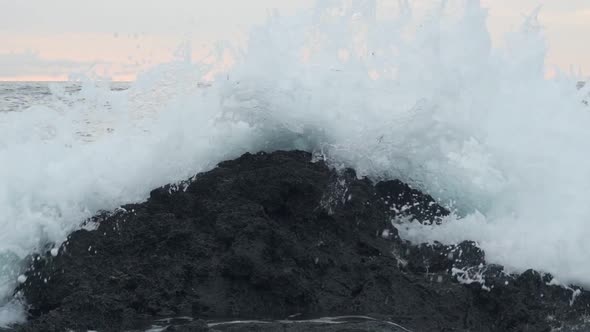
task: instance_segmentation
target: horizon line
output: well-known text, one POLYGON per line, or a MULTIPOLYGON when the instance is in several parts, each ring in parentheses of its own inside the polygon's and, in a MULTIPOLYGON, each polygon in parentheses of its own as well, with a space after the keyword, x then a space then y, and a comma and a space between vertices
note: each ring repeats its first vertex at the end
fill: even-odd
MULTIPOLYGON (((6 80, 0 79, 0 83, 78 83, 82 81, 68 80, 6 80)), ((136 81, 134 80, 92 80, 95 81, 103 82, 124 83, 132 83, 136 81)))

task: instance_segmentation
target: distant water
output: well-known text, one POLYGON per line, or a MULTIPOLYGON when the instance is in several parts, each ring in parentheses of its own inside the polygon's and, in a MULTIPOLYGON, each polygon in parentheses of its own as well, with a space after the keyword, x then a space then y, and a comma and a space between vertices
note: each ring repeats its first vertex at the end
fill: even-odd
MULTIPOLYGON (((52 88, 62 90, 69 95, 73 95, 81 90, 83 84, 74 82, 0 82, 0 112, 21 111, 33 106, 44 105, 51 105, 58 97, 52 93, 52 88)), ((115 82, 110 84, 113 91, 122 90, 129 88, 130 83, 115 82)))
POLYGON ((46 83, 38 83, 34 82, 28 83, 18 83, 0 82, 0 112, 19 111, 27 108, 37 103, 42 104, 46 102, 52 96, 46 83))

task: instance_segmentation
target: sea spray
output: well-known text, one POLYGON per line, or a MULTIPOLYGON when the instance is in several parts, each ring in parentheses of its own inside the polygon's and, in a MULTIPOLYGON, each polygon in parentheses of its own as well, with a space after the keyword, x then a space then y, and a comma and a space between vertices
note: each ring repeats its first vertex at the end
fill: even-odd
MULTIPOLYGON (((467 239, 478 241, 490 262, 503 264, 514 271, 533 268, 552 273, 563 281, 589 285, 590 228, 586 226, 590 211, 585 197, 590 191, 590 159, 586 156, 590 115, 574 79, 564 77, 548 80, 544 74, 545 42, 535 14, 526 19, 521 28, 509 34, 504 48, 493 48, 486 26, 486 12, 477 1, 442 1, 424 15, 415 15, 407 1, 401 1, 394 14, 381 18, 376 1, 323 1, 318 1, 316 7, 287 18, 272 12, 266 23, 253 29, 246 47, 222 48, 216 65, 181 60, 156 67, 140 76, 127 91, 115 91, 87 80, 79 92, 69 96, 54 86, 55 102, 23 111, 0 114, 0 179, 0 252, 22 258, 49 242, 59 243, 85 219, 102 209, 111 210, 124 203, 143 201, 154 187, 181 180, 213 167, 218 162, 251 151, 295 148, 318 151, 334 165, 354 167, 359 173, 376 179, 400 178, 456 210, 454 216, 438 227, 415 225, 400 227, 403 235, 412 240, 454 242, 467 239)), ((3 274, 6 302, 18 274, 3 274)), ((14 271, 19 265, 11 261, 5 271, 14 271)))

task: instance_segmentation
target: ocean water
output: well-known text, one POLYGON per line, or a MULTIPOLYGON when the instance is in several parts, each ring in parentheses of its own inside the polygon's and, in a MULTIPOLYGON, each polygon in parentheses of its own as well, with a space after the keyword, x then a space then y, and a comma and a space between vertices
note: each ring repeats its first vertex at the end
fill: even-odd
POLYGON ((553 274, 560 282, 590 286, 590 206, 590 158, 586 155, 590 144, 590 110, 586 104, 590 85, 578 86, 579 77, 562 73, 551 79, 545 77, 546 42, 535 12, 523 20, 522 25, 507 35, 502 47, 493 47, 486 23, 486 11, 477 0, 448 0, 435 4, 426 14, 416 15, 406 0, 388 15, 378 15, 376 1, 319 0, 315 7, 286 18, 272 12, 265 23, 252 29, 245 47, 221 42, 207 63, 192 63, 189 56, 155 67, 141 74, 135 82, 123 84, 87 79, 65 84, 11 83, 0 84, 0 290, 0 324, 23 320, 21 306, 11 298, 24 256, 51 243, 60 244, 81 222, 101 209, 113 209, 125 203, 144 201, 152 188, 184 179, 251 150, 304 149, 323 154, 332 165, 354 167, 360 175, 376 179, 399 178, 430 194, 455 212, 440 226, 424 226, 414 222, 400 226, 402 236, 415 242, 475 240, 486 252, 489 262, 502 264, 515 273, 530 268, 553 274))
MULTIPOLYGON (((31 107, 44 105, 49 106, 54 105, 59 101, 64 103, 77 101, 75 97, 83 87, 83 82, 4 82, 0 81, 0 113, 7 112, 23 111, 31 107), (69 99, 59 97, 64 94, 69 96, 69 99), (56 90, 63 93, 54 93, 56 90)), ((112 91, 119 91, 128 89, 130 83, 122 82, 107 83, 112 91)))

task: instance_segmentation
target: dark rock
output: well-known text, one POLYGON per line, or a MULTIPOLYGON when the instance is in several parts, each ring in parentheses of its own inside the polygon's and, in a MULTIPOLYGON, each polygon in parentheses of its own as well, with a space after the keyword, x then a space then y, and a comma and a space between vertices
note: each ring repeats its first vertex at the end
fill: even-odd
POLYGON ((413 245, 406 242, 403 246, 405 249, 405 255, 408 262, 407 268, 413 272, 426 273, 445 273, 452 272, 452 268, 460 269, 477 266, 481 264, 485 264, 485 253, 473 242, 469 241, 465 241, 457 245, 452 245, 446 246, 439 243, 429 244, 413 245))
POLYGON ((392 216, 397 218, 406 217, 417 220, 424 223, 440 223, 441 218, 450 214, 448 210, 440 206, 432 197, 421 192, 398 180, 391 180, 389 181, 383 181, 376 184, 375 190, 380 202, 384 204, 392 216))
MULTIPOLYGON (((158 319, 185 316, 206 320, 248 319, 269 320, 285 331, 294 326, 276 321, 295 314, 310 317, 346 315, 369 315, 382 317, 378 322, 346 322, 352 331, 372 331, 371 325, 390 321, 418 331, 543 331, 580 318, 590 303, 588 293, 581 291, 571 304, 573 291, 549 285, 539 276, 528 272, 520 276, 506 275, 500 266, 486 265, 484 253, 471 241, 454 246, 432 245, 414 246, 401 240, 391 222, 392 217, 412 216, 423 221, 435 221, 449 213, 428 197, 398 181, 389 181, 373 185, 369 179, 358 179, 353 170, 333 171, 322 162, 312 163, 309 152, 280 152, 247 154, 235 160, 220 163, 216 168, 179 185, 169 185, 152 191, 146 203, 128 205, 112 213, 101 214, 86 225, 95 230, 80 230, 72 233, 54 258, 50 253, 32 257, 26 280, 17 290, 29 303, 30 322, 17 328, 21 331, 63 331, 67 329, 115 331, 146 328, 158 319)), ((181 331, 198 331, 205 326, 199 322, 167 327, 181 331)), ((333 328, 349 328, 345 324, 333 328)))
POLYGON ((205 321, 199 320, 197 321, 193 321, 187 324, 173 325, 168 326, 162 331, 165 332, 207 332, 211 330, 209 328, 205 321))
POLYGON ((212 330, 223 332, 240 332, 244 331, 267 332, 281 331, 288 332, 359 332, 368 331, 391 332, 408 332, 409 330, 392 322, 362 317, 335 317, 335 318, 308 320, 273 321, 269 322, 259 321, 233 322, 218 323, 210 324, 212 330))

